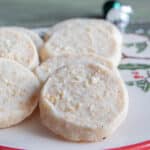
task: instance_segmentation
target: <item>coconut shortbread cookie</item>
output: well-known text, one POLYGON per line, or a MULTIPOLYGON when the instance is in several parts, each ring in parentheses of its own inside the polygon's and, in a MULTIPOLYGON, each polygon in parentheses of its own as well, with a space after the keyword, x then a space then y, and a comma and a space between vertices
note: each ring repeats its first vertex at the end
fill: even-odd
POLYGON ((13 28, 19 31, 21 31, 25 33, 29 36, 30 36, 30 37, 33 41, 38 51, 39 51, 39 50, 42 46, 43 45, 43 41, 37 33, 31 30, 24 28, 19 27, 15 27, 13 28))
POLYGON ((37 106, 38 102, 37 96, 40 85, 38 80, 36 76, 28 69, 26 68, 22 65, 14 61, 8 59, 0 58, 0 128, 5 128, 19 123, 22 121, 32 113, 36 106, 37 106))
POLYGON ((42 46, 43 45, 43 41, 37 33, 29 29, 21 27, 16 27, 18 26, 14 27, 6 27, 4 28, 9 28, 17 31, 22 32, 26 34, 31 38, 35 45, 38 51, 39 51, 39 50, 42 46))
POLYGON ((93 63, 89 63, 85 64, 81 63, 76 65, 67 65, 57 70, 50 77, 44 86, 41 93, 40 106, 40 114, 43 124, 53 132, 58 135, 66 139, 73 141, 99 141, 108 137, 117 129, 125 118, 127 113, 128 107, 128 97, 127 92, 121 79, 115 75, 105 67, 99 65, 99 67, 93 63))
POLYGON ((37 51, 35 46, 31 39, 25 34, 21 32, 13 30, 13 29, 4 28, 0 28, 0 57, 2 57, 14 60, 20 63, 26 67, 29 67, 27 68, 32 69, 36 67, 39 63, 39 59, 37 51))
POLYGON ((112 70, 114 70, 115 69, 110 61, 103 57, 101 57, 96 55, 92 55, 86 54, 88 55, 63 55, 55 57, 50 57, 52 58, 48 59, 35 69, 35 71, 34 71, 40 81, 43 83, 47 80, 50 75, 51 74, 58 69, 68 64, 72 64, 87 63, 87 62, 90 63, 94 63, 98 65, 99 64, 103 65, 108 68, 112 70))
POLYGON ((101 56, 101 55, 106 57, 109 59, 116 65, 119 63, 121 56, 122 37, 120 33, 116 27, 110 23, 103 20, 93 19, 72 19, 56 24, 54 27, 50 28, 46 35, 47 40, 44 46, 41 48, 40 53, 41 60, 44 60, 48 58, 48 57, 60 55, 66 53, 84 54, 87 53, 95 53, 101 56))

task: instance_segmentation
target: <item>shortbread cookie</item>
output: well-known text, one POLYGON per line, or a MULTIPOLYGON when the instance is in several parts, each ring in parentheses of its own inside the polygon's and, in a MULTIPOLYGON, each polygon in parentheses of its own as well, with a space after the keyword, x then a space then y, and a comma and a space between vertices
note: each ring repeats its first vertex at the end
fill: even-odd
POLYGON ((121 79, 105 67, 103 66, 98 66, 93 63, 89 63, 85 64, 81 63, 76 65, 67 65, 57 70, 50 77, 44 86, 41 93, 40 106, 40 113, 41 119, 44 125, 54 133, 66 139, 73 141, 100 141, 110 136, 120 125, 125 118, 127 113, 128 107, 128 99, 127 92, 121 79))
POLYGON ((16 26, 11 26, 9 27, 4 27, 2 28, 6 28, 18 31, 26 34, 31 38, 35 45, 38 51, 39 51, 39 50, 42 46, 43 45, 43 41, 37 33, 29 29, 21 27, 16 27, 18 26, 14 27, 16 26))
POLYGON ((119 61, 120 61, 121 55, 122 38, 121 34, 115 26, 108 22, 103 20, 93 19, 72 19, 65 21, 54 26, 54 27, 50 28, 46 35, 47 39, 48 39, 44 46, 41 48, 40 53, 41 60, 45 60, 49 57, 59 55, 66 53, 84 54, 87 53, 95 53, 101 56, 103 56, 109 59, 114 63, 112 64, 118 65, 119 61))
POLYGON ((40 81, 43 83, 47 80, 50 75, 51 74, 57 69, 58 69, 68 64, 78 64, 82 62, 83 63, 92 62, 90 63, 100 64, 105 66, 112 70, 114 69, 114 68, 111 62, 108 60, 106 58, 95 55, 69 55, 65 54, 67 55, 56 56, 58 57, 52 57, 49 59, 48 59, 35 69, 35 73, 40 81))
POLYGON ((0 58, 0 128, 5 128, 14 125, 18 124, 31 114, 35 108, 37 106, 38 102, 37 96, 40 85, 38 80, 36 76, 28 69, 26 68, 22 65, 12 60, 6 59, 4 58, 0 58))
POLYGON ((39 59, 37 51, 35 46, 31 39, 25 34, 21 32, 17 31, 15 31, 12 29, 0 28, 0 57, 2 57, 14 60, 20 63, 26 67, 29 67, 27 68, 32 69, 36 67, 39 63, 39 59))

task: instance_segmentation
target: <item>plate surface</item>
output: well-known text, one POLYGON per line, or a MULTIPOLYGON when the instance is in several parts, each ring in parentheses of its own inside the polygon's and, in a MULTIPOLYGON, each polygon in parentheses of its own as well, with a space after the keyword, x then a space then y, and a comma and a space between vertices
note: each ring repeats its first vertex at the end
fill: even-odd
POLYGON ((102 142, 96 143, 73 143, 61 140, 51 133, 44 127, 42 126, 39 118, 39 114, 38 110, 29 118, 22 123, 16 126, 6 129, 0 130, 0 145, 5 145, 13 147, 17 147, 32 150, 43 150, 41 149, 49 150, 47 149, 56 150, 84 150, 82 149, 91 150, 100 150, 105 148, 116 147, 135 143, 144 141, 150 139, 150 42, 148 38, 134 34, 125 34, 124 37, 123 58, 119 67, 120 72, 126 84, 128 90, 129 96, 129 111, 126 119, 114 135, 102 142))

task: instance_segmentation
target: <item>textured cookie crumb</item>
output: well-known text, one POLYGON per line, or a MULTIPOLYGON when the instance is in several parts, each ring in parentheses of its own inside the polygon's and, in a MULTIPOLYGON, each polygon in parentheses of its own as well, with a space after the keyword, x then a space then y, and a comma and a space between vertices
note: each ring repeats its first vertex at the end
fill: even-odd
POLYGON ((103 139, 111 135, 120 125, 124 119, 127 113, 128 103, 128 99, 127 94, 121 79, 110 70, 106 67, 102 65, 97 65, 94 63, 84 62, 86 63, 81 62, 79 63, 70 63, 63 67, 58 69, 50 75, 49 79, 45 84, 41 93, 40 107, 40 111, 41 117, 43 124, 51 130, 56 134, 62 136, 67 139, 74 141, 98 141, 103 139), (46 99, 47 94, 49 94, 49 100, 46 99), (53 105, 54 106, 49 105, 48 101, 53 105), (45 104, 47 108, 45 112, 45 104))

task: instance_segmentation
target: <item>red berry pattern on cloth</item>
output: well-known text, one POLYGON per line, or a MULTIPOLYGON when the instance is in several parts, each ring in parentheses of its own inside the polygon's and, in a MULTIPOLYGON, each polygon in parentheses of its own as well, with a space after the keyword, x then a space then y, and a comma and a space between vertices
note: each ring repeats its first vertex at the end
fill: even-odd
MULTIPOLYGON (((122 52, 122 61, 120 65, 118 67, 121 72, 124 71, 128 72, 128 75, 132 77, 130 79, 126 81, 126 83, 128 86, 132 86, 135 88, 139 88, 144 92, 149 92, 150 90, 150 42, 148 38, 143 36, 135 35, 130 35, 128 39, 127 37, 125 38, 129 40, 124 44, 124 46, 122 52), (134 39, 132 38, 135 37, 134 39)), ((125 35, 127 36, 129 35, 125 35)))

